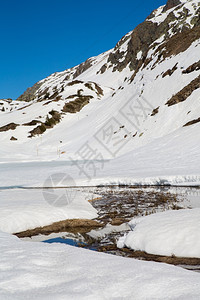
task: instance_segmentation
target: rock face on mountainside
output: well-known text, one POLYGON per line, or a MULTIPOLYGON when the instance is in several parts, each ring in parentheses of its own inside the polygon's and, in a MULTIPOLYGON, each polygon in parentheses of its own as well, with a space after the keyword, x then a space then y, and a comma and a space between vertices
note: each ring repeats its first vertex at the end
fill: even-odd
MULTIPOLYGON (((146 65, 149 61, 149 57, 146 62, 147 55, 150 49, 154 49, 159 43, 157 40, 162 36, 165 43, 175 35, 179 35, 174 48, 177 55, 177 43, 183 44, 181 32, 183 36, 187 36, 192 43, 194 39, 190 39, 191 32, 191 28, 200 26, 200 8, 197 1, 195 10, 195 1, 190 1, 196 12, 192 14, 190 10, 179 0, 168 0, 167 4, 161 9, 155 10, 143 23, 138 25, 131 33, 131 34, 124 37, 118 42, 113 51, 111 51, 106 62, 97 73, 104 74, 109 67, 114 71, 121 71, 128 66, 130 70, 136 74, 139 69, 142 65, 146 65), (156 18, 163 18, 163 21, 156 22, 156 18), (128 41, 126 49, 122 49, 124 44, 128 41), (138 52, 142 52, 140 56, 137 55, 138 52)), ((64 72, 58 73, 54 73, 55 80, 62 75, 62 73, 66 73, 62 86, 59 90, 58 86, 53 86, 53 93, 49 93, 49 87, 41 91, 40 87, 51 78, 45 79, 37 83, 32 87, 27 89, 17 100, 27 101, 31 101, 38 98, 41 99, 49 99, 58 98, 65 88, 65 81, 69 81, 76 78, 92 67, 95 60, 91 58, 78 66, 64 72)), ((53 80, 51 80, 51 89, 54 84, 53 80)), ((198 36, 199 29, 198 27, 197 34, 198 36)), ((188 44, 187 42, 186 48, 188 48, 188 44)), ((181 47, 179 47, 179 48, 181 52, 181 47)), ((198 38, 199 36, 194 37, 198 38)))
POLYGON ((94 145, 100 140, 105 139, 106 134, 99 137, 100 133, 95 129, 105 126, 115 117, 115 122, 109 126, 110 141, 118 138, 125 145, 118 151, 113 151, 115 145, 101 145, 106 157, 114 153, 124 153, 147 143, 157 137, 161 137, 187 125, 187 128, 199 123, 200 111, 198 101, 200 94, 200 0, 168 0, 166 5, 160 7, 152 12, 143 23, 139 24, 135 29, 127 34, 118 42, 114 48, 96 57, 90 58, 78 66, 61 72, 57 72, 38 82, 34 86, 29 88, 15 101, 9 99, 0 100, 0 141, 10 141, 13 135, 16 139, 15 145, 27 142, 29 146, 37 144, 44 145, 43 156, 46 152, 51 153, 51 145, 57 137, 58 143, 62 142, 62 153, 74 154, 80 147, 78 140, 87 141, 94 145), (131 113, 127 114, 128 105, 135 107, 130 109, 131 113), (126 146, 124 141, 129 141, 126 146), (39 137, 43 136, 43 140, 39 137))
POLYGON ((163 12, 167 11, 167 10, 172 8, 182 3, 181 2, 180 0, 168 0, 166 5, 165 6, 163 10, 163 12))

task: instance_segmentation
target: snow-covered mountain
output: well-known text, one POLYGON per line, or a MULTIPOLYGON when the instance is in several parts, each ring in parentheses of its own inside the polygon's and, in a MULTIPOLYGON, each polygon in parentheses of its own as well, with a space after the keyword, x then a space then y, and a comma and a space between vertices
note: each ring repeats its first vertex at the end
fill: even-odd
POLYGON ((133 154, 137 156, 138 169, 147 168, 148 172, 158 164, 167 171, 177 162, 178 167, 174 175, 183 174, 181 164, 186 169, 191 165, 191 174, 199 174, 197 167, 200 162, 200 136, 199 132, 200 120, 200 0, 168 0, 167 4, 152 12, 150 16, 141 24, 122 38, 113 49, 94 57, 71 69, 55 73, 37 83, 32 87, 27 89, 16 101, 6 100, 0 100, 0 153, 1 161, 11 161, 38 160, 52 160, 57 159, 68 160, 72 158, 79 160, 98 159, 113 159, 113 165, 117 166, 118 162, 128 168, 133 160, 133 154))

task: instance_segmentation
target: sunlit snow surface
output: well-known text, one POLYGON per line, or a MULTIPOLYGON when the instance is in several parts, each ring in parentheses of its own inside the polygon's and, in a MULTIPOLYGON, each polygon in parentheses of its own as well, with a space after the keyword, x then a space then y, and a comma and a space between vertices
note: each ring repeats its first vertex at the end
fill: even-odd
POLYGON ((13 236, 0 232, 0 243, 1 247, 0 264, 0 298, 8 300, 37 299, 44 300, 79 299, 128 299, 146 300, 159 299, 179 299, 183 300, 194 299, 198 299, 200 291, 200 278, 199 274, 176 267, 158 263, 137 261, 133 259, 118 257, 106 254, 99 253, 66 245, 52 244, 51 245, 34 242, 24 242, 13 236))
POLYGON ((122 247, 126 246, 132 249, 144 251, 152 254, 172 256, 173 255, 181 257, 200 257, 200 208, 194 209, 187 209, 175 211, 167 211, 140 218, 135 218, 131 221, 129 223, 132 229, 129 233, 118 241, 118 247, 122 247))
POLYGON ((0 190, 0 230, 6 232, 15 233, 42 226, 49 225, 55 222, 68 219, 92 219, 97 217, 97 212, 88 201, 90 198, 94 197, 92 194, 88 195, 89 194, 77 190, 69 191, 71 190, 57 189, 52 190, 32 189, 29 190, 25 189, 10 189, 6 190, 0 190))

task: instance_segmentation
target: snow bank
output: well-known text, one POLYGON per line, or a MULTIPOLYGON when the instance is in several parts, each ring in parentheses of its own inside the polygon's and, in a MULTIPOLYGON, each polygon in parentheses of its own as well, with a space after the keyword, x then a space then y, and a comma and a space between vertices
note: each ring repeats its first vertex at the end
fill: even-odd
POLYGON ((120 248, 125 246, 135 250, 139 250, 158 255, 165 255, 169 256, 173 255, 181 257, 200 257, 200 208, 194 209, 187 209, 175 211, 169 211, 158 213, 140 218, 134 219, 128 224, 132 227, 132 231, 118 241, 118 247, 120 248))
POLYGON ((0 276, 0 299, 15 300, 27 299, 31 300, 36 299, 44 300, 78 299, 78 300, 103 299, 137 299, 141 300, 164 299, 179 299, 183 300, 192 299, 199 299, 200 287, 200 274, 176 267, 152 262, 144 262, 91 251, 66 245, 25 242, 21 241, 15 237, 5 233, 0 233, 0 265, 1 269, 0 276))
MULTIPOLYGON (((88 194, 77 190, 75 191, 74 195, 70 195, 72 202, 68 203, 68 198, 67 198, 69 191, 64 189, 58 190, 45 190, 44 194, 42 189, 36 190, 12 189, 10 190, 0 190, 0 230, 10 233, 14 233, 36 228, 36 227, 48 225, 61 220, 78 218, 83 219, 92 219, 97 217, 97 212, 88 201, 88 194), (67 203, 60 203, 63 205, 59 206, 59 195, 67 203), (54 203, 50 202, 51 198, 53 199, 54 203), (47 194, 48 198, 45 198, 47 194)), ((92 199, 92 194, 89 195, 92 199)))

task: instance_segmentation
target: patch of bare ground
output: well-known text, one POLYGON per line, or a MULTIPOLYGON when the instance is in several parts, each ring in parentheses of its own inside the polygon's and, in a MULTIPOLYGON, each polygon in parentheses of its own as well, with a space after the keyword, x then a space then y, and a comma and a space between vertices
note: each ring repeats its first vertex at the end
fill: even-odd
POLYGON ((72 86, 78 84, 83 84, 84 82, 79 80, 75 80, 73 81, 72 81, 67 84, 68 86, 72 86))
POLYGON ((37 120, 33 120, 27 123, 21 124, 24 126, 34 126, 38 124, 41 124, 42 122, 37 120))
POLYGON ((123 248, 119 249, 116 245, 106 245, 108 246, 103 246, 98 249, 99 252, 119 252, 120 255, 123 256, 140 259, 141 260, 152 261, 166 263, 176 265, 183 265, 200 266, 200 258, 181 257, 173 256, 175 255, 169 256, 156 255, 148 253, 147 253, 143 251, 135 251, 127 248, 123 248))
POLYGON ((25 125, 30 125, 28 126, 37 125, 35 124, 40 123, 40 125, 39 125, 29 132, 31 134, 27 137, 31 138, 37 135, 43 134, 46 130, 54 127, 54 126, 60 122, 61 118, 61 114, 58 112, 54 110, 52 110, 48 113, 52 116, 50 117, 49 118, 47 114, 46 121, 44 122, 34 120, 26 124, 22 124, 25 125))
POLYGON ((53 224, 41 227, 37 227, 37 228, 24 231, 22 232, 16 233, 14 234, 20 238, 29 237, 30 237, 41 234, 46 235, 50 234, 50 233, 54 232, 58 233, 59 232, 82 233, 85 233, 90 231, 93 229, 101 228, 103 225, 100 223, 94 220, 84 219, 69 219, 65 220, 53 223, 53 224))
POLYGON ((0 132, 2 132, 10 130, 15 130, 18 125, 19 127, 19 124, 11 123, 8 124, 1 127, 0 128, 0 132))
POLYGON ((155 116, 159 111, 159 107, 158 107, 154 109, 153 110, 151 114, 151 116, 155 116))
POLYGON ((167 76, 171 76, 177 69, 177 67, 178 63, 176 63, 172 69, 168 69, 164 74, 163 72, 162 78, 166 77, 167 76))
POLYGON ((188 68, 182 71, 183 74, 186 74, 191 73, 191 72, 200 70, 200 60, 197 62, 196 62, 188 67, 188 68))
POLYGON ((17 138, 13 136, 9 139, 12 141, 16 141, 17 139, 17 138))
POLYGON ((93 60, 94 59, 90 58, 88 59, 84 62, 79 65, 76 69, 76 71, 73 75, 73 79, 74 79, 80 75, 92 66, 92 62, 93 60))
POLYGON ((184 101, 192 94, 195 90, 200 88, 200 75, 193 80, 186 86, 180 91, 176 94, 171 97, 166 103, 165 105, 171 106, 184 101))
POLYGON ((76 99, 65 104, 62 110, 63 112, 70 113, 74 113, 78 112, 85 106, 89 103, 90 99, 94 98, 92 97, 94 96, 88 95, 85 96, 78 94, 75 96, 77 97, 76 99))
POLYGON ((198 26, 191 29, 185 30, 181 32, 176 34, 158 47, 156 51, 156 53, 159 53, 158 60, 160 60, 162 56, 164 59, 173 55, 175 55, 175 56, 182 52, 186 51, 191 45, 193 42, 200 38, 200 27, 198 26))
POLYGON ((192 125, 200 122, 200 118, 197 119, 193 120, 192 120, 188 122, 184 125, 182 126, 184 127, 192 125))

